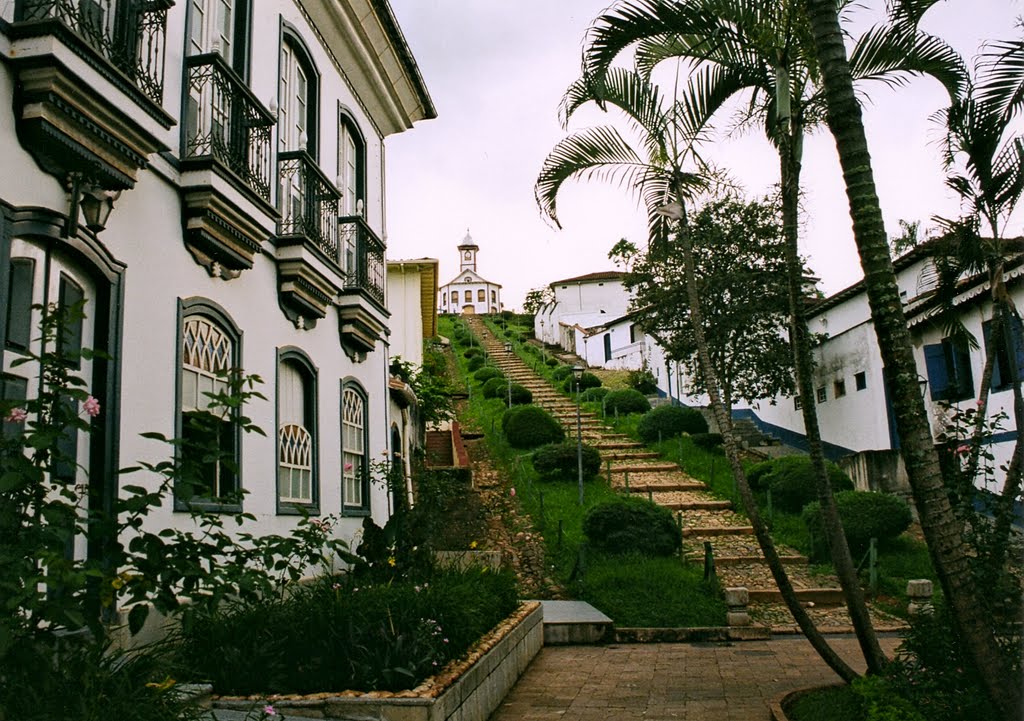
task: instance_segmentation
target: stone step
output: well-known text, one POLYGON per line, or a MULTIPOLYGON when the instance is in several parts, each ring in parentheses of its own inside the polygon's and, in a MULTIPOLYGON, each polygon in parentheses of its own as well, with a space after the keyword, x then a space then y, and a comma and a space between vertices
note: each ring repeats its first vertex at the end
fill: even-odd
POLYGON ((632 464, 612 465, 611 469, 612 473, 648 473, 672 471, 680 471, 679 465, 671 463, 656 463, 638 464, 632 464))
MULTIPOLYGON (((634 494, 641 494, 665 492, 690 491, 703 491, 707 490, 707 486, 703 483, 698 481, 691 480, 687 481, 658 483, 645 483, 647 482, 630 483, 630 492, 634 494)), ((619 483, 615 485, 620 488, 624 488, 624 484, 619 483)))
MULTIPOLYGON (((796 596, 804 604, 811 603, 821 606, 842 606, 846 604, 841 588, 803 588, 795 590, 796 596)), ((776 588, 749 588, 749 600, 751 604, 765 604, 782 602, 782 593, 776 588)))
POLYGON ((682 534, 684 538, 697 538, 727 536, 749 536, 754 534, 752 526, 700 526, 702 527, 684 528, 682 534))
MULTIPOLYGON (((729 566, 742 565, 754 563, 764 563, 763 556, 746 555, 736 556, 722 556, 714 555, 714 562, 716 566, 729 566)), ((805 556, 799 555, 780 555, 780 560, 786 565, 807 564, 808 560, 805 556)), ((684 557, 689 561, 695 563, 703 563, 704 559, 704 553, 689 553, 684 557)))
POLYGON ((576 601, 542 600, 544 633, 544 645, 572 645, 604 643, 611 639, 613 631, 613 623, 611 619, 586 602, 576 601))
POLYGON ((597 444, 595 446, 599 451, 624 449, 645 448, 643 444, 633 441, 619 441, 610 440, 597 444))
MULTIPOLYGON (((654 494, 654 502, 661 506, 675 511, 698 510, 727 510, 732 508, 732 502, 728 501, 712 501, 708 500, 675 502, 667 502, 659 501, 656 491, 654 494)), ((631 488, 632 494, 637 492, 631 488)))
POLYGON ((639 460, 657 458, 660 456, 656 452, 626 449, 618 450, 615 449, 609 450, 598 448, 602 459, 606 461, 611 460, 630 460, 634 459, 639 460))

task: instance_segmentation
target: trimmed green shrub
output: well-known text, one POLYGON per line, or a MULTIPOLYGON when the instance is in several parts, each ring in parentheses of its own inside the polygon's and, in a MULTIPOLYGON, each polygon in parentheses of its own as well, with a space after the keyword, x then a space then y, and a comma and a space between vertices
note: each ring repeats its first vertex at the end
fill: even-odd
MULTIPOLYGON (((817 492, 810 460, 808 456, 786 456, 772 460, 773 468, 762 480, 772 492, 773 502, 780 509, 799 514, 803 507, 817 498, 817 492)), ((853 482, 838 466, 826 460, 826 467, 831 485, 834 493, 853 489, 853 482)))
MULTIPOLYGON (((602 381, 595 374, 588 372, 582 372, 579 382, 579 389, 583 391, 593 388, 601 387, 602 381)), ((565 381, 564 388, 567 392, 572 393, 576 392, 577 381, 570 375, 565 381)))
POLYGON ((468 359, 473 357, 478 356, 484 355, 483 349, 478 346, 472 346, 464 351, 463 356, 468 359))
POLYGON ((559 365, 559 361, 556 359, 550 357, 546 359, 545 363, 548 367, 552 367, 552 368, 558 365, 559 365))
POLYGON ((696 433, 691 435, 691 439, 695 446, 709 451, 717 449, 721 447, 724 439, 720 433, 696 433))
POLYGON ((561 365, 552 372, 552 378, 557 381, 562 381, 571 375, 572 371, 570 366, 565 365, 561 365))
POLYGON ((650 403, 642 393, 632 389, 617 390, 610 391, 604 399, 605 409, 608 414, 613 414, 617 412, 620 414, 641 413, 645 413, 651 409, 650 403))
POLYGON ((506 411, 505 416, 515 412, 507 421, 503 418, 503 427, 508 441, 512 447, 520 449, 531 449, 550 443, 562 442, 565 435, 563 428, 549 412, 535 405, 522 405, 506 411))
POLYGON ((501 370, 493 366, 485 366, 474 373, 475 380, 482 383, 490 380, 494 378, 504 378, 504 375, 501 370))
POLYGON ((767 487, 766 478, 774 469, 774 459, 770 459, 754 464, 747 469, 746 474, 749 486, 753 490, 761 490, 767 487))
POLYGON ((467 368, 470 373, 472 373, 482 368, 486 363, 485 357, 481 355, 476 355, 469 358, 467 362, 467 368))
POLYGON ((581 402, 602 402, 609 392, 610 392, 608 388, 601 386, 602 387, 589 388, 581 393, 581 402))
MULTIPOLYGON (((576 442, 565 442, 546 445, 534 451, 531 457, 534 468, 542 480, 551 481, 569 480, 578 481, 578 451, 576 442)), ((592 478, 600 472, 601 466, 601 459, 599 451, 594 447, 583 444, 582 449, 583 478, 592 478)))
POLYGON ((681 533, 670 511, 645 499, 625 498, 616 501, 598 505, 589 510, 583 521, 583 530, 593 547, 608 553, 622 553, 635 552, 652 556, 668 556, 678 553, 681 546, 681 533))
POLYGON ((524 405, 532 403, 533 398, 530 390, 521 385, 513 383, 511 387, 511 401, 513 405, 524 405))
POLYGON ((648 443, 679 436, 683 432, 690 434, 701 433, 707 433, 708 425, 702 414, 695 409, 683 406, 663 405, 655 408, 646 413, 640 421, 637 427, 638 434, 642 440, 648 443))
POLYGON ((508 391, 508 380, 503 377, 495 377, 486 381, 482 387, 482 393, 485 398, 506 398, 508 391))
MULTIPOLYGON (((911 511, 905 502, 897 497, 883 493, 871 492, 843 491, 835 494, 837 508, 851 552, 859 555, 867 550, 872 537, 877 538, 879 544, 885 544, 900 536, 912 523, 911 511)), ((814 541, 814 548, 827 550, 828 546, 825 537, 820 504, 817 500, 804 506, 802 517, 814 541)))
POLYGON ((656 379, 652 373, 648 370, 632 370, 628 372, 627 381, 629 387, 645 395, 657 393, 658 388, 656 379))

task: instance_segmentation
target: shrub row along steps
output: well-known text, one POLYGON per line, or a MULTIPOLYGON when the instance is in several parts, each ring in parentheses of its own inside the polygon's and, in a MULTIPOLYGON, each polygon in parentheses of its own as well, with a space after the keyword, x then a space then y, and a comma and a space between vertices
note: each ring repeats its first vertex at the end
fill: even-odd
MULTIPOLYGON (((704 484, 690 477, 674 464, 665 462, 627 435, 611 432, 595 414, 582 411, 582 440, 597 449, 606 463, 601 472, 607 475, 609 462, 611 487, 624 492, 642 495, 679 513, 683 530, 683 553, 688 560, 703 562, 705 541, 711 544, 719 578, 724 587, 743 586, 749 589, 752 619, 780 631, 791 631, 794 625, 764 560, 751 527, 744 517, 734 511, 732 502, 715 497, 704 484)), ((576 432, 576 404, 530 368, 518 355, 504 352, 504 342, 494 337, 480 318, 466 317, 467 321, 496 365, 508 378, 532 391, 534 402, 552 413, 564 426, 570 439, 576 432)), ((821 627, 848 627, 850 623, 835 577, 812 573, 805 557, 786 547, 778 547, 798 596, 821 627)))

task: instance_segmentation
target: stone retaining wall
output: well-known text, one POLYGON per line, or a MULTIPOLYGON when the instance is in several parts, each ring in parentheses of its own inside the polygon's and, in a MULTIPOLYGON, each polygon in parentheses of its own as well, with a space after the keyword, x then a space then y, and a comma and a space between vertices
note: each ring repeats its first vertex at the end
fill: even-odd
POLYGON ((322 719, 326 721, 344 721, 355 719, 362 721, 486 721, 540 650, 543 643, 543 613, 540 603, 532 602, 523 605, 471 650, 466 660, 448 667, 416 688, 406 692, 349 692, 300 696, 273 696, 265 698, 218 698, 213 700, 214 714, 223 719, 233 719, 237 713, 268 703, 282 716, 322 719))

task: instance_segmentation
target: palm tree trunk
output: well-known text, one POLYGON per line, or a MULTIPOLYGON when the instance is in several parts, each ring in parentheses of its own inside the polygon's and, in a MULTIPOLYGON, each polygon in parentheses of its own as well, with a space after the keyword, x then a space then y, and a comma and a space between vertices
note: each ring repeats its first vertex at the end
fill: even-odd
POLYGON ((855 96, 835 0, 805 0, 822 72, 828 110, 828 123, 834 136, 844 175, 855 237, 865 277, 864 282, 880 352, 891 379, 893 404, 908 478, 932 560, 965 648, 985 683, 989 697, 1003 718, 1020 720, 1021 689, 1000 656, 989 619, 987 597, 973 582, 969 556, 962 537, 963 527, 953 511, 942 482, 938 456, 931 439, 907 325, 900 300, 878 200, 860 108, 855 96))
POLYGON ((679 239, 683 256, 684 274, 691 324, 713 414, 723 438, 723 445, 736 485, 766 562, 788 608, 807 639, 830 668, 845 681, 850 682, 859 676, 830 646, 816 627, 797 597, 765 523, 761 516, 741 464, 729 413, 722 401, 717 378, 703 330, 703 320, 694 272, 692 243, 685 216, 685 197, 678 186, 674 189, 676 200, 684 210, 684 217, 679 223, 679 239))
POLYGON ((799 180, 801 167, 799 137, 795 143, 793 137, 803 134, 798 124, 792 123, 792 135, 784 130, 780 134, 779 146, 783 227, 785 246, 794 366, 805 431, 805 436, 826 535, 833 563, 856 635, 870 673, 880 674, 887 660, 881 648, 871 620, 835 501, 826 467, 817 414, 813 383, 813 363, 810 334, 807 327, 803 288, 803 268, 798 251, 798 214, 799 180))

